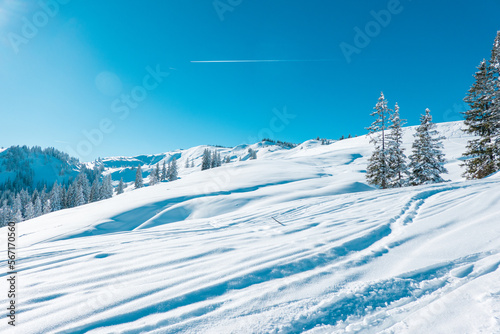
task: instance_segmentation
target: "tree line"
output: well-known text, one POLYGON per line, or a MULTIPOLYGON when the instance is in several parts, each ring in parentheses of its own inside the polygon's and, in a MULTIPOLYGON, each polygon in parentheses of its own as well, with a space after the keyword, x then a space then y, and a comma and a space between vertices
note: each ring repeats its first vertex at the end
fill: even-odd
MULTIPOLYGON (((388 108, 388 103, 382 92, 371 115, 376 118, 369 128, 370 142, 375 146, 368 163, 366 177, 368 183, 385 188, 389 188, 443 182, 441 175, 448 171, 443 167, 444 159, 441 140, 444 139, 438 135, 428 108, 420 119, 420 124, 417 128, 412 146, 412 154, 407 158, 402 147, 402 126, 406 122, 400 118, 397 102, 393 110, 388 108)), ((490 59, 481 61, 474 76, 475 81, 467 93, 464 101, 469 105, 469 109, 463 113, 464 117, 465 132, 474 135, 474 139, 469 140, 463 155, 465 161, 461 166, 465 168, 463 176, 468 179, 480 179, 490 175, 500 170, 500 30, 494 41, 490 59)))

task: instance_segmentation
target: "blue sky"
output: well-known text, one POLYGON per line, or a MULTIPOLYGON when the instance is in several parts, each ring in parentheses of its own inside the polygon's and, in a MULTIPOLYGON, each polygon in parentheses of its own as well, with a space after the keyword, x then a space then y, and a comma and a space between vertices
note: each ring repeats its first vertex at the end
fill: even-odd
POLYGON ((414 126, 426 107, 430 108, 436 122, 459 120, 463 97, 473 81, 472 75, 481 59, 489 57, 493 40, 500 27, 498 0, 472 1, 359 1, 209 0, 122 1, 68 0, 22 1, 0 0, 0 146, 25 145, 53 146, 86 161, 105 156, 149 154, 204 144, 233 146, 254 141, 268 135, 280 140, 299 142, 319 136, 336 139, 342 135, 363 135, 372 120, 369 115, 382 90, 391 106, 398 102, 402 116, 414 126), (207 60, 295 60, 274 62, 193 63, 207 60), (340 45, 358 49, 346 56, 340 45), (359 30, 369 38, 355 40, 359 30))

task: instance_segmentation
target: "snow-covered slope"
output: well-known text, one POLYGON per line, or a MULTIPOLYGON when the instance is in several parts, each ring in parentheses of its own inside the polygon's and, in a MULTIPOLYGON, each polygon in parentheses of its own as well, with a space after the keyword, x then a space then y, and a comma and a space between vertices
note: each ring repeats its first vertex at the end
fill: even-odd
MULTIPOLYGON (((181 180, 127 192, 111 199, 53 213, 19 224, 19 322, 16 328, 19 333, 298 333, 498 333, 500 326, 500 226, 500 175, 495 175, 480 181, 462 181, 459 168, 460 158, 468 137, 460 131, 461 122, 440 124, 438 130, 448 139, 444 140, 450 183, 401 189, 377 190, 365 184, 364 173, 371 148, 366 137, 360 137, 323 145, 315 141, 308 141, 292 149, 252 146, 259 151, 257 160, 236 162, 203 172, 197 168, 181 169, 181 180)), ((0 324, 0 333, 9 330, 5 319, 0 324)), ((0 249, 6 249, 6 237, 0 237, 0 249)), ((203 151, 201 147, 192 149, 192 157, 203 151)), ((0 303, 6 305, 6 296, 2 293, 0 303)), ((411 143, 411 127, 405 135, 411 143)), ((6 289, 4 276, 0 288, 6 289)))

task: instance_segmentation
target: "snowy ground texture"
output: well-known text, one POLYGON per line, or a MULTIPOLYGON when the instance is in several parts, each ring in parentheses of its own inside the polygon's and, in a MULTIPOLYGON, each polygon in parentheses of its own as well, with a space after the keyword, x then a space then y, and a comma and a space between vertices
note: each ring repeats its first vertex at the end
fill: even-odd
MULTIPOLYGON (((259 151, 258 160, 236 162, 208 171, 181 169, 180 180, 125 193, 108 200, 53 213, 19 224, 19 308, 17 333, 422 333, 500 333, 500 174, 480 181, 465 181, 460 177, 459 159, 468 137, 460 131, 461 122, 440 124, 438 130, 448 138, 444 141, 449 172, 447 183, 394 190, 376 190, 365 184, 364 172, 371 147, 364 136, 324 146, 312 140, 290 150, 254 145, 259 151)), ((0 248, 6 249, 6 230, 0 229, 0 248)), ((0 323, 0 333, 11 331, 5 318, 0 323)), ((7 291, 5 274, 1 275, 0 290, 7 291)), ((202 147, 184 153, 201 156, 202 147)), ((7 306, 6 295, 2 291, 0 303, 7 306)), ((407 129, 407 141, 411 142, 412 129, 407 129)))

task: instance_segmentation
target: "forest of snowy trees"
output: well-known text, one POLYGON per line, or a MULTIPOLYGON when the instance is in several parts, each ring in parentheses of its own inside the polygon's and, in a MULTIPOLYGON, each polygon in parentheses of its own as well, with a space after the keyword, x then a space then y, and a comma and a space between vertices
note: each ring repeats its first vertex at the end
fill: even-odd
POLYGON ((43 149, 36 147, 14 146, 7 150, 3 158, 3 162, 0 167, 5 173, 15 171, 16 175, 13 180, 9 178, 0 185, 0 227, 11 221, 17 222, 29 219, 51 212, 109 198, 114 194, 110 175, 103 177, 103 167, 97 163, 92 170, 88 169, 76 159, 53 148, 43 149), (35 158, 41 161, 43 165, 57 166, 57 174, 63 181, 48 184, 45 180, 34 183, 35 167, 31 165, 35 158), (79 170, 76 177, 71 176, 75 169, 79 170), (57 161, 56 165, 52 161, 57 161))
POLYGON ((393 110, 388 108, 388 103, 382 92, 372 114, 375 120, 368 129, 370 136, 370 142, 374 144, 375 148, 369 160, 366 177, 369 184, 378 186, 382 189, 441 182, 445 180, 439 175, 447 172, 443 166, 444 160, 444 155, 441 150, 442 145, 434 124, 429 109, 425 109, 425 114, 421 116, 419 125, 416 130, 412 147, 412 154, 408 157, 404 154, 402 126, 405 122, 400 116, 397 102, 393 110))
MULTIPOLYGON (((405 121, 400 118, 398 104, 392 110, 388 108, 388 103, 382 92, 372 114, 376 118, 369 128, 370 141, 375 147, 368 164, 366 178, 369 183, 384 188, 401 187, 405 186, 444 182, 441 174, 448 173, 444 166, 444 156, 442 150, 441 138, 435 129, 429 109, 420 117, 420 126, 417 127, 412 146, 412 152, 410 156, 406 156, 402 147, 402 127, 405 121)), ((469 141, 464 154, 465 163, 461 166, 465 167, 464 177, 468 179, 480 179, 500 170, 500 30, 494 41, 490 60, 482 60, 475 75, 475 81, 464 100, 469 106, 469 110, 464 112, 465 122, 465 131, 477 137, 469 141)))

